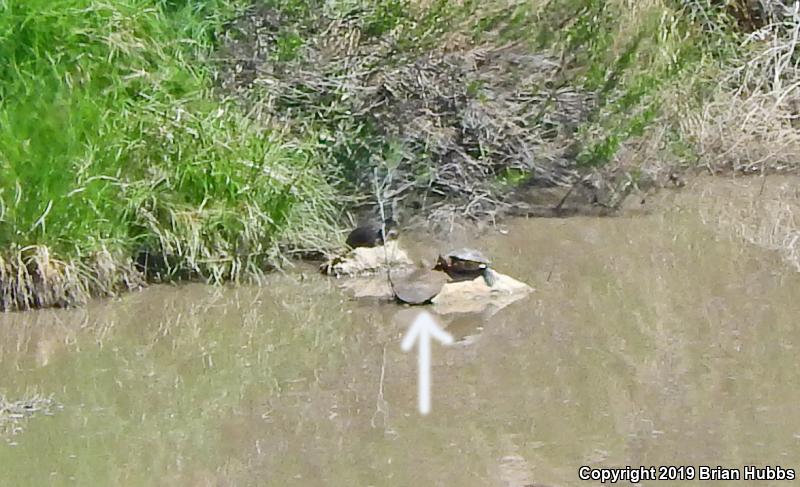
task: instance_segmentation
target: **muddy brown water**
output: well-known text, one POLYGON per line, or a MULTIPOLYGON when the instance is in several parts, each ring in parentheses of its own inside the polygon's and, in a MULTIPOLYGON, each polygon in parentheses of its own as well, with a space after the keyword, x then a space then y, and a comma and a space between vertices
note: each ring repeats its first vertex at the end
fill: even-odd
MULTIPOLYGON (((201 285, 159 286, 115 300, 94 302, 85 309, 4 314, 0 318, 0 393, 12 398, 37 393, 53 396, 63 407, 52 415, 36 415, 24 421, 22 433, 0 439, 0 485, 197 486, 547 486, 600 485, 578 479, 579 466, 708 465, 738 468, 750 464, 800 469, 800 326, 800 277, 775 254, 720 235, 701 222, 690 194, 671 196, 665 210, 617 218, 532 219, 507 222, 501 231, 454 234, 450 245, 470 244, 489 251, 499 269, 534 286, 534 293, 493 315, 465 314, 442 319, 459 341, 452 347, 433 346, 433 412, 422 418, 416 411, 416 359, 400 350, 400 341, 410 319, 410 310, 394 305, 352 300, 331 280, 305 268, 285 276, 275 275, 262 287, 214 288, 201 285)), ((642 482, 642 485, 688 485, 696 482, 642 482)), ((417 253, 430 246, 411 243, 417 253)))

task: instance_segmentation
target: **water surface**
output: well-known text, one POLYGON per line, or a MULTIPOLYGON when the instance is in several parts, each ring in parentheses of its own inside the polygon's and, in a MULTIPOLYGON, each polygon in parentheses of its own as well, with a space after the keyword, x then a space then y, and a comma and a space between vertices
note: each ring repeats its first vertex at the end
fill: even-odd
MULTIPOLYGON (((400 351, 400 341, 410 318, 408 309, 374 301, 353 301, 332 280, 303 267, 288 275, 272 275, 262 287, 214 288, 201 285, 159 286, 115 300, 98 301, 81 310, 51 310, 0 315, 0 392, 11 398, 35 392, 50 395, 64 407, 51 416, 37 415, 24 422, 22 433, 0 440, 0 484, 18 486, 67 485, 140 486, 556 486, 589 485, 577 479, 579 466, 776 464, 800 469, 800 364, 796 356, 800 346, 800 278, 778 255, 721 235, 701 220, 691 193, 670 197, 667 210, 624 217, 515 220, 494 231, 454 233, 441 247, 469 244, 490 252, 498 269, 532 285, 534 293, 495 314, 452 315, 442 319, 460 342, 450 348, 433 347, 433 411, 425 418, 416 413, 416 358, 400 351)), ((430 244, 408 243, 418 254, 432 252, 430 244)), ((645 483, 649 485, 687 485, 695 482, 645 483)))

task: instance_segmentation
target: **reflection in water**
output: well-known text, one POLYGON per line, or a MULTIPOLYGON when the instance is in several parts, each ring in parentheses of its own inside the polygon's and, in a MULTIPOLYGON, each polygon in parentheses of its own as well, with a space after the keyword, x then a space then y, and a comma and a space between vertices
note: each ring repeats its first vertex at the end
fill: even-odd
POLYGON ((516 221, 508 224, 508 233, 445 244, 490 249, 497 269, 531 284, 536 292, 494 314, 453 314, 437 318, 461 343, 433 349, 433 411, 423 419, 416 412, 416 359, 400 351, 399 343, 414 310, 393 304, 353 300, 328 279, 309 271, 306 279, 275 275, 262 288, 157 287, 113 301, 98 301, 83 310, 33 312, 0 316, 0 392, 12 398, 34 388, 65 406, 53 416, 32 417, 13 447, 0 442, 3 485, 238 486, 332 485, 355 486, 583 486, 576 472, 581 465, 776 465, 800 467, 799 365, 800 331, 795 324, 800 308, 800 278, 773 255, 715 235, 695 214, 691 194, 675 199, 676 210, 633 218, 516 221))

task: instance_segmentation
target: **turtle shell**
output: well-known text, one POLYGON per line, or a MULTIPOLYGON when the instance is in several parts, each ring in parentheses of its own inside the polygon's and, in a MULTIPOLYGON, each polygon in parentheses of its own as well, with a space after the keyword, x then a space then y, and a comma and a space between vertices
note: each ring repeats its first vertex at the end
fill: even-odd
POLYGON ((379 225, 371 225, 373 224, 362 225, 356 228, 349 233, 346 240, 346 245, 351 248, 365 247, 369 248, 383 245, 386 240, 396 239, 398 235, 397 226, 393 220, 387 220, 384 225, 387 234, 384 237, 384 228, 379 225))
POLYGON ((492 263, 484 254, 477 250, 469 248, 463 248, 457 250, 451 251, 444 256, 451 261, 455 261, 472 262, 478 264, 483 264, 486 268, 492 263))
POLYGON ((351 248, 364 247, 374 247, 383 244, 382 231, 374 226, 364 225, 356 228, 350 232, 346 240, 346 245, 351 248))
POLYGON ((478 251, 473 249, 464 248, 450 252, 443 257, 439 257, 437 268, 445 271, 451 274, 478 274, 489 268, 491 262, 485 255, 478 251))
POLYGON ((441 273, 434 272, 427 270, 419 270, 401 278, 392 280, 392 289, 396 299, 401 302, 408 304, 416 305, 428 303, 440 292, 446 281, 441 273))

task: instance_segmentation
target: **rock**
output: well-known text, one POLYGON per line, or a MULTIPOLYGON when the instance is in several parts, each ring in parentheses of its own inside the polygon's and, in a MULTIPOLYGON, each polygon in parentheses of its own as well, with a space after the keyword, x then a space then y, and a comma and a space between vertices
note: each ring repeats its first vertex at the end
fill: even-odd
POLYGON ((361 276, 344 279, 341 284, 341 288, 349 292, 356 298, 366 298, 391 299, 393 295, 391 288, 387 280, 385 275, 374 275, 372 276, 361 276))
MULTIPOLYGON (((440 314, 471 313, 491 311, 491 314, 528 295, 533 289, 526 284, 503 274, 493 271, 495 280, 493 286, 489 287, 482 276, 468 281, 446 282, 436 296, 432 298, 433 311, 440 314)), ((389 300, 394 298, 394 294, 385 274, 350 278, 343 281, 341 287, 349 292, 356 298, 371 298, 389 300)), ((407 281, 413 281, 414 271, 392 271, 393 280, 397 283, 407 281)), ((445 274, 441 273, 444 279, 445 274)))
POLYGON ((321 269, 324 273, 337 276, 360 276, 378 273, 388 267, 393 269, 411 267, 413 263, 406 252, 398 246, 397 241, 389 241, 384 246, 370 247, 359 247, 352 250, 342 257, 338 257, 322 265, 321 269))
POLYGON ((482 276, 469 281, 451 282, 444 285, 442 290, 432 301, 435 311, 441 314, 472 312, 480 312, 491 306, 497 309, 502 308, 524 297, 533 290, 530 286, 509 276, 494 271, 495 281, 491 287, 487 285, 482 276))

